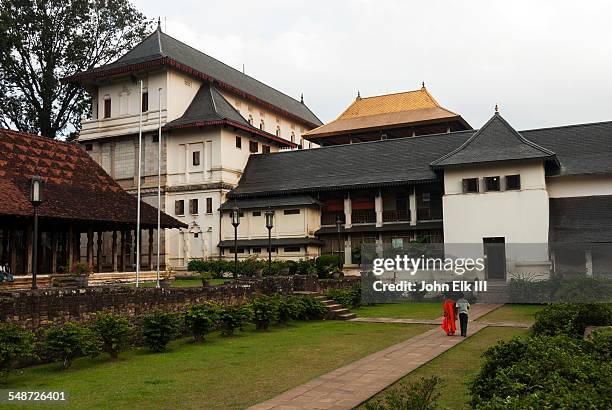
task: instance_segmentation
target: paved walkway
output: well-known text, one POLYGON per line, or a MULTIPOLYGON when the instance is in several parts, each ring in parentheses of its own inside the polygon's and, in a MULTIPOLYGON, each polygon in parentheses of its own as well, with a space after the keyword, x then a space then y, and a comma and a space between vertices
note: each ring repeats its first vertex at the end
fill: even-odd
MULTIPOLYGON (((435 328, 402 342, 370 355, 357 361, 314 379, 265 402, 256 405, 250 408, 254 410, 275 409, 293 410, 302 409, 352 409, 414 370, 461 342, 464 338, 457 336, 450 337, 445 335, 440 328, 435 328)), ((472 321, 495 309, 501 305, 475 304, 471 310, 471 320, 468 327, 468 338, 488 325, 472 321)), ((396 322, 403 319, 387 319, 388 323, 423 323, 421 322, 396 322)), ((436 320, 434 324, 440 324, 442 320, 436 320)), ((379 321, 386 318, 373 318, 379 321)), ((353 321, 366 321, 356 319, 353 321)))

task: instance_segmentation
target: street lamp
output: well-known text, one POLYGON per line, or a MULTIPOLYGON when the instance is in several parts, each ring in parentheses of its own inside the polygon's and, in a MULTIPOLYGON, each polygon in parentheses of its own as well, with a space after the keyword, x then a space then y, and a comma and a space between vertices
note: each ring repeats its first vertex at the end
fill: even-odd
POLYGON ((341 236, 340 232, 342 223, 340 216, 338 216, 336 220, 336 224, 338 236, 338 249, 340 258, 342 259, 341 244, 341 236))
POLYGON ((37 268, 38 260, 37 262, 38 239, 38 206, 42 203, 43 197, 43 179, 37 175, 32 177, 31 184, 31 197, 30 199, 34 210, 33 233, 33 241, 32 264, 32 282, 31 289, 37 289, 37 268))
POLYGON ((238 259, 237 252, 238 248, 237 243, 237 230, 240 223, 240 213, 238 207, 233 207, 231 215, 231 222, 234 228, 234 248, 235 260, 234 279, 236 279, 238 275, 238 259))
POLYGON ((268 230, 268 274, 271 274, 271 265, 272 261, 271 254, 271 229, 273 228, 274 212, 269 208, 265 213, 266 223, 266 227, 268 230))

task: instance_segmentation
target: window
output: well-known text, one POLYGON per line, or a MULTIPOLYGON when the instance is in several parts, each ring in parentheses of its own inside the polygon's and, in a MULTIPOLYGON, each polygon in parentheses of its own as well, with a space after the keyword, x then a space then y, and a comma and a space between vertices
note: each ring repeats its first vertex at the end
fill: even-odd
POLYGON ((241 141, 241 137, 236 136, 235 139, 235 144, 236 148, 241 149, 242 145, 241 141))
POLYGON ((198 214, 198 207, 199 203, 197 198, 195 199, 190 199, 189 204, 190 215, 191 214, 198 214))
POLYGON ((284 215, 293 215, 300 214, 300 209, 286 209, 288 210, 284 210, 284 215))
POLYGON ((295 143, 295 133, 293 130, 291 133, 291 142, 294 143, 295 143))
POLYGON ((265 250, 267 252, 275 253, 277 252, 277 248, 276 247, 272 247, 270 252, 268 249, 270 248, 266 247, 265 250))
POLYGON ((88 151, 92 151, 93 149, 93 144, 85 144, 85 150, 88 151))
POLYGON ((285 253, 300 252, 300 249, 302 249, 298 246, 287 246, 289 247, 284 247, 284 249, 283 249, 285 253))
POLYGON ((142 95, 142 104, 141 108, 142 112, 147 112, 149 109, 148 96, 148 92, 144 92, 142 95))
POLYGON ((194 233, 194 238, 198 238, 199 237, 199 233, 194 233))
POLYGON ((499 176, 494 176, 490 177, 486 177, 484 178, 485 182, 485 188, 487 192, 492 191, 500 191, 500 180, 499 176))
POLYGON ((239 254, 245 253, 245 252, 244 248, 238 248, 237 251, 238 255, 239 254))
POLYGON ((199 166, 200 164, 200 151, 195 151, 193 152, 192 153, 192 162, 193 166, 199 166))
POLYGON ((467 179, 463 179, 463 192, 466 193, 478 193, 479 191, 479 183, 478 178, 465 178, 467 179))
POLYGON ((252 253, 261 253, 261 248, 259 247, 255 248, 252 248, 252 253))
POLYGON ((249 115, 248 122, 251 125, 253 125, 253 117, 250 113, 249 115))
POLYGON ((254 211, 253 213, 252 211, 252 215, 253 217, 257 217, 261 216, 261 212, 259 211, 254 211))
POLYGON ((184 215, 184 200, 176 200, 175 203, 175 215, 184 215))
POLYGON ((422 193, 422 202, 425 203, 430 203, 431 201, 431 193, 427 192, 423 192, 425 193, 422 193))
POLYGON ((260 124, 259 128, 262 130, 266 129, 265 128, 265 124, 263 118, 260 122, 260 124))
POLYGON ((206 198, 206 213, 212 213, 213 211, 212 206, 213 208, 212 198, 206 198))
POLYGON ((270 150, 270 146, 266 145, 262 145, 262 152, 264 153, 268 153, 272 152, 270 150))
POLYGON ((105 98, 104 101, 104 107, 103 114, 103 118, 110 118, 111 116, 111 99, 109 98, 105 98))
POLYGON ((276 131, 276 136, 279 137, 280 137, 281 133, 281 129, 280 126, 277 126, 276 131))
POLYGON ((509 175, 505 177, 506 190, 520 190, 521 186, 520 175, 509 175))
POLYGON ((250 141, 249 145, 249 149, 251 153, 257 153, 258 151, 258 142, 254 141, 250 141))

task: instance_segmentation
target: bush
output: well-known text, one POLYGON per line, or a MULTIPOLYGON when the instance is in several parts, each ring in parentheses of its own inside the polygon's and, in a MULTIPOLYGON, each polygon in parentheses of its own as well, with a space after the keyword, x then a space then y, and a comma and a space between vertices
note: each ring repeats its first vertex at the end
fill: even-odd
POLYGON ((248 307, 232 306, 227 306, 219 310, 218 315, 219 324, 222 335, 227 336, 232 336, 235 332, 236 329, 241 329, 251 316, 251 312, 248 307))
POLYGON ((141 325, 141 331, 144 344, 151 350, 154 352, 160 352, 165 350, 169 342, 179 335, 181 326, 180 321, 176 314, 168 313, 158 312, 143 317, 141 325))
POLYGON ((366 410, 434 410, 438 408, 438 401, 441 395, 439 389, 442 379, 436 376, 432 376, 427 378, 423 377, 407 386, 403 386, 393 387, 385 393, 383 397, 377 400, 366 403, 366 410))
POLYGON ((299 320, 316 320, 325 318, 327 314, 327 308, 323 303, 316 299, 308 297, 296 297, 294 301, 294 319, 299 320))
POLYGON ((332 272, 335 272, 342 269, 342 260, 341 256, 328 254, 319 256, 315 261, 315 265, 317 270, 317 274, 318 274, 320 278, 329 278, 332 272))
POLYGON ((612 281, 608 280, 583 277, 561 280, 558 287, 554 293, 553 300, 562 302, 575 303, 593 303, 605 301, 610 302, 610 297, 612 294, 612 281))
POLYGON ((361 292, 360 287, 356 287, 350 290, 332 289, 328 289, 325 293, 325 295, 333 300, 337 303, 341 304, 345 308, 354 308, 360 306, 361 302, 361 292))
POLYGON ((188 270, 200 273, 207 272, 212 272, 214 278, 222 278, 225 272, 229 272, 233 270, 233 263, 230 267, 230 261, 220 260, 191 259, 188 264, 188 270))
POLYGON ((214 328, 218 318, 217 309, 209 304, 197 304, 189 307, 185 314, 185 324, 193 336, 196 342, 199 342, 203 340, 205 335, 211 332, 214 328))
POLYGON ((569 337, 565 335, 551 336, 539 336, 522 339, 516 338, 509 341, 503 341, 485 351, 484 355, 485 361, 479 373, 469 387, 472 397, 471 404, 474 408, 607 408, 609 401, 609 393, 612 386, 612 372, 610 363, 600 351, 609 351, 612 347, 609 342, 605 345, 599 346, 593 342, 569 337))
POLYGON ((250 307, 252 313, 252 317, 257 330, 264 330, 268 329, 271 323, 277 320, 277 303, 273 298, 266 296, 260 296, 252 300, 250 307))
POLYGON ((559 334, 564 334, 573 337, 582 338, 586 327, 591 326, 603 326, 612 325, 612 305, 603 303, 583 304, 554 303, 548 305, 543 309, 537 312, 535 316, 535 322, 532 328, 532 334, 552 336, 559 334))
POLYGON ((91 324, 91 328, 96 332, 102 343, 102 350, 110 354, 112 359, 116 359, 119 353, 129 345, 129 341, 133 331, 133 327, 127 319, 121 316, 110 314, 102 314, 97 316, 91 324))
POLYGON ((102 343, 97 334, 88 328, 79 325, 75 323, 70 322, 60 326, 56 326, 47 330, 43 344, 44 348, 51 358, 62 362, 63 368, 66 369, 70 367, 74 359, 81 356, 87 356, 96 357, 100 352, 102 343))
POLYGON ((292 319, 296 319, 303 305, 300 303, 299 298, 294 296, 284 297, 277 296, 274 301, 276 305, 277 313, 277 319, 279 324, 285 324, 292 319))
POLYGON ((34 357, 34 336, 32 332, 23 329, 17 325, 8 323, 0 323, 0 382, 4 382, 10 370, 16 362, 34 357))

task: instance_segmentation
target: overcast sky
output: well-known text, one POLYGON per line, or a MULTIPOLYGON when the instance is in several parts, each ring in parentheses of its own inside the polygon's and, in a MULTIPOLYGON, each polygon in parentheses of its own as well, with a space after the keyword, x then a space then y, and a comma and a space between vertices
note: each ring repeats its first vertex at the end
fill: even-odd
POLYGON ((462 115, 476 129, 492 115, 495 103, 499 104, 501 114, 518 129, 612 120, 612 1, 517 1, 467 0, 463 1, 311 0, 208 1, 186 0, 135 0, 135 5, 149 17, 162 16, 162 26, 168 34, 240 70, 245 65, 246 73, 296 98, 303 92, 306 103, 323 122, 331 121, 354 100, 358 89, 365 96, 418 89, 422 81, 442 106, 462 115))

